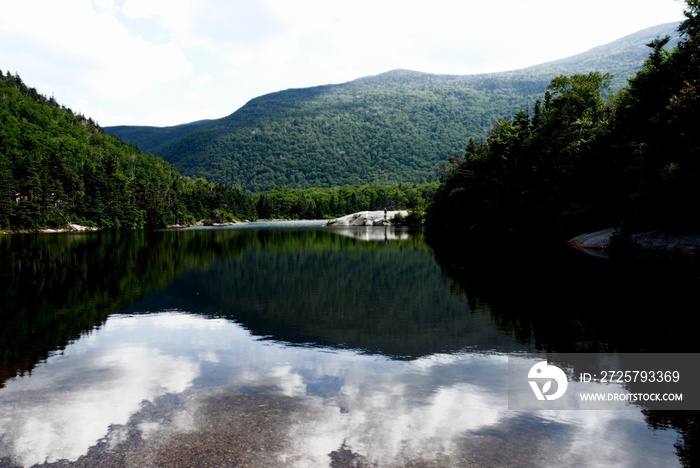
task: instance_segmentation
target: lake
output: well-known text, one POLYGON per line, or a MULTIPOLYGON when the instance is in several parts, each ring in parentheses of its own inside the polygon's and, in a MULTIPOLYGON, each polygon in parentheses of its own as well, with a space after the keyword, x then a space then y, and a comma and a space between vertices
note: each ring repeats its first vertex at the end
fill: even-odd
POLYGON ((458 466, 693 466, 697 461, 697 411, 653 411, 634 405, 608 410, 529 411, 508 409, 508 365, 512 357, 535 363, 558 351, 584 353, 697 352, 697 334, 685 320, 700 310, 699 279, 693 265, 626 258, 618 261, 593 258, 571 249, 517 249, 482 246, 461 248, 425 237, 422 231, 393 228, 324 228, 320 222, 289 222, 178 230, 0 236, 2 300, 0 314, 0 466, 58 465, 63 466, 458 466))

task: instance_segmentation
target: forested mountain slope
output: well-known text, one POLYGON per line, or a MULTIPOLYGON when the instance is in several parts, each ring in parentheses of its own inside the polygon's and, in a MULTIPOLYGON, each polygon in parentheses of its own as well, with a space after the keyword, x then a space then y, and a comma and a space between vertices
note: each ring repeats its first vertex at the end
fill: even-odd
POLYGON ((221 221, 251 216, 254 211, 251 200, 237 187, 226 188, 203 180, 193 180, 182 175, 163 159, 140 153, 137 147, 108 134, 91 119, 58 104, 53 97, 47 98, 23 82, 20 76, 0 73, 0 231, 35 230, 46 228, 61 228, 73 223, 105 228, 157 228, 172 224, 193 223, 197 220, 209 218, 221 221))
POLYGON ((677 38, 677 22, 650 28, 570 58, 510 72, 473 75, 439 75, 403 70, 397 70, 340 84, 282 91, 258 97, 225 118, 171 127, 109 127, 105 130, 139 146, 141 150, 164 158, 185 174, 231 185, 237 184, 247 190, 260 192, 283 187, 306 188, 354 184, 423 183, 437 180, 441 163, 454 153, 462 153, 469 138, 484 139, 495 122, 535 103, 555 76, 597 71, 614 74, 611 89, 620 89, 642 65, 650 50, 646 44, 658 37, 668 35, 677 38))
POLYGON ((428 230, 439 233, 457 232, 461 241, 470 234, 483 239, 532 237, 541 243, 546 235, 563 241, 581 233, 615 228, 615 244, 633 233, 657 231, 676 235, 700 232, 700 220, 695 214, 700 200, 700 134, 697 130, 700 117, 700 0, 687 0, 686 20, 678 27, 682 39, 673 47, 667 35, 653 41, 643 66, 616 95, 606 99, 605 92, 611 76, 598 72, 556 77, 551 81, 541 103, 531 115, 521 112, 496 122, 485 141, 470 140, 464 153, 452 159, 443 175, 427 216, 428 230))

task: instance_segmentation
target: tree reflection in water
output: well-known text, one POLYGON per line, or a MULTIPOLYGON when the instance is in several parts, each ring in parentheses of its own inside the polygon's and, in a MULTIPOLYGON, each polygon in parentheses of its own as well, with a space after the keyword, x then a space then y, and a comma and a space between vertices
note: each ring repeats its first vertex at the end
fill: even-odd
MULTIPOLYGON (((694 352, 694 335, 685 320, 698 310, 698 275, 688 266, 605 261, 586 257, 570 249, 554 252, 529 252, 499 248, 457 249, 445 241, 426 244, 420 231, 380 237, 380 241, 364 241, 363 236, 341 235, 326 229, 284 230, 212 229, 175 231, 12 236, 0 237, 0 278, 4 297, 0 315, 0 383, 18 374, 30 373, 37 364, 105 322, 109 314, 129 312, 131 305, 158 298, 159 308, 175 307, 211 317, 223 317, 240 323, 257 336, 287 343, 356 349, 404 360, 468 349, 511 351, 536 350, 552 352, 694 352), (644 319, 650 315, 664 318, 655 322, 644 319), (345 294, 343 301, 336 300, 340 290, 345 294), (435 292, 452 289, 451 295, 435 292)), ((645 417, 650 428, 675 428, 682 438, 676 447, 680 462, 689 467, 698 459, 692 442, 697 436, 697 412, 646 412, 645 417)))

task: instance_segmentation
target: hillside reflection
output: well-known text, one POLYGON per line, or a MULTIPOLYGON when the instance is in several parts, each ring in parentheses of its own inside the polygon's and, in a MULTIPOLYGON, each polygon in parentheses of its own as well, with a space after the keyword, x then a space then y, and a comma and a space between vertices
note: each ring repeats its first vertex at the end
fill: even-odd
POLYGON ((412 359, 440 352, 453 352, 465 349, 512 351, 529 349, 527 344, 517 342, 509 333, 500 333, 493 325, 484 306, 471 308, 465 298, 452 294, 420 233, 382 234, 381 241, 366 241, 364 234, 365 229, 359 228, 359 237, 352 237, 333 229, 309 230, 247 230, 236 233, 236 241, 246 245, 232 254, 222 256, 203 270, 187 270, 168 287, 146 298, 152 311, 182 308, 191 312, 230 319, 240 323, 255 335, 292 344, 354 349, 389 356, 396 359, 412 359))
POLYGON ((501 332, 515 334, 522 342, 534 342, 537 349, 550 352, 698 352, 697 342, 688 321, 700 307, 700 269, 696 263, 666 263, 627 258, 615 261, 592 257, 566 246, 551 249, 497 245, 464 246, 438 239, 430 242, 437 263, 452 283, 455 292, 464 296, 471 305, 484 304, 501 332))
MULTIPOLYGON (((693 328, 686 322, 700 307, 698 275, 686 266, 611 262, 584 256, 575 251, 531 252, 499 248, 458 249, 446 243, 427 243, 420 231, 337 231, 312 226, 292 229, 257 229, 252 226, 244 228, 64 235, 0 236, 0 279, 3 295, 0 312, 0 386, 10 378, 35 372, 38 364, 58 355, 83 336, 95 334, 112 314, 149 314, 178 310, 215 322, 237 323, 255 338, 277 346, 344 351, 385 358, 392 362, 419 362, 437 355, 459 355, 472 352, 695 352, 693 328)), ((692 440, 697 439, 698 412, 645 412, 644 416, 650 428, 675 428, 682 437, 676 448, 680 462, 689 467, 698 459, 692 440)))
MULTIPOLYGON (((653 353, 698 353, 695 329, 689 321, 700 308, 700 271, 697 262, 644 257, 596 258, 566 247, 555 249, 536 249, 531 246, 467 246, 439 238, 429 240, 438 264, 452 283, 455 291, 467 298, 471 306, 487 304, 492 319, 502 334, 513 333, 521 342, 534 343, 534 348, 551 353, 582 352, 653 353)), ((681 465, 688 467, 698 466, 700 445, 696 442, 700 437, 700 411, 656 411, 642 410, 649 427, 660 429, 672 427, 679 431, 680 439, 675 445, 681 465)))

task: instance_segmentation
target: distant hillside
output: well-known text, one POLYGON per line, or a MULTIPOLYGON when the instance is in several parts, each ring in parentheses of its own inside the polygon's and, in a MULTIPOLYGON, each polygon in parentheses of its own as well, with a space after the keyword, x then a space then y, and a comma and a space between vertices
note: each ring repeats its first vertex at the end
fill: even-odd
POLYGON ((164 144, 174 140, 208 125, 213 121, 211 120, 202 120, 194 122, 162 128, 158 127, 140 126, 117 126, 109 127, 108 133, 119 136, 123 140, 127 142, 135 142, 143 152, 151 152, 156 148, 164 144))
POLYGON ((657 37, 672 36, 677 41, 676 22, 645 30, 570 58, 509 72, 473 75, 441 75, 398 70, 341 84, 287 90, 260 96, 225 118, 171 127, 107 127, 106 131, 138 146, 142 151, 163 157, 184 174, 242 187, 257 192, 283 187, 305 188, 352 184, 421 183, 438 179, 441 162, 456 153, 463 153, 468 138, 484 138, 497 119, 511 116, 520 109, 532 107, 537 99, 541 99, 551 79, 556 76, 599 71, 614 74, 613 90, 620 89, 641 66, 651 51, 646 45, 657 37))

